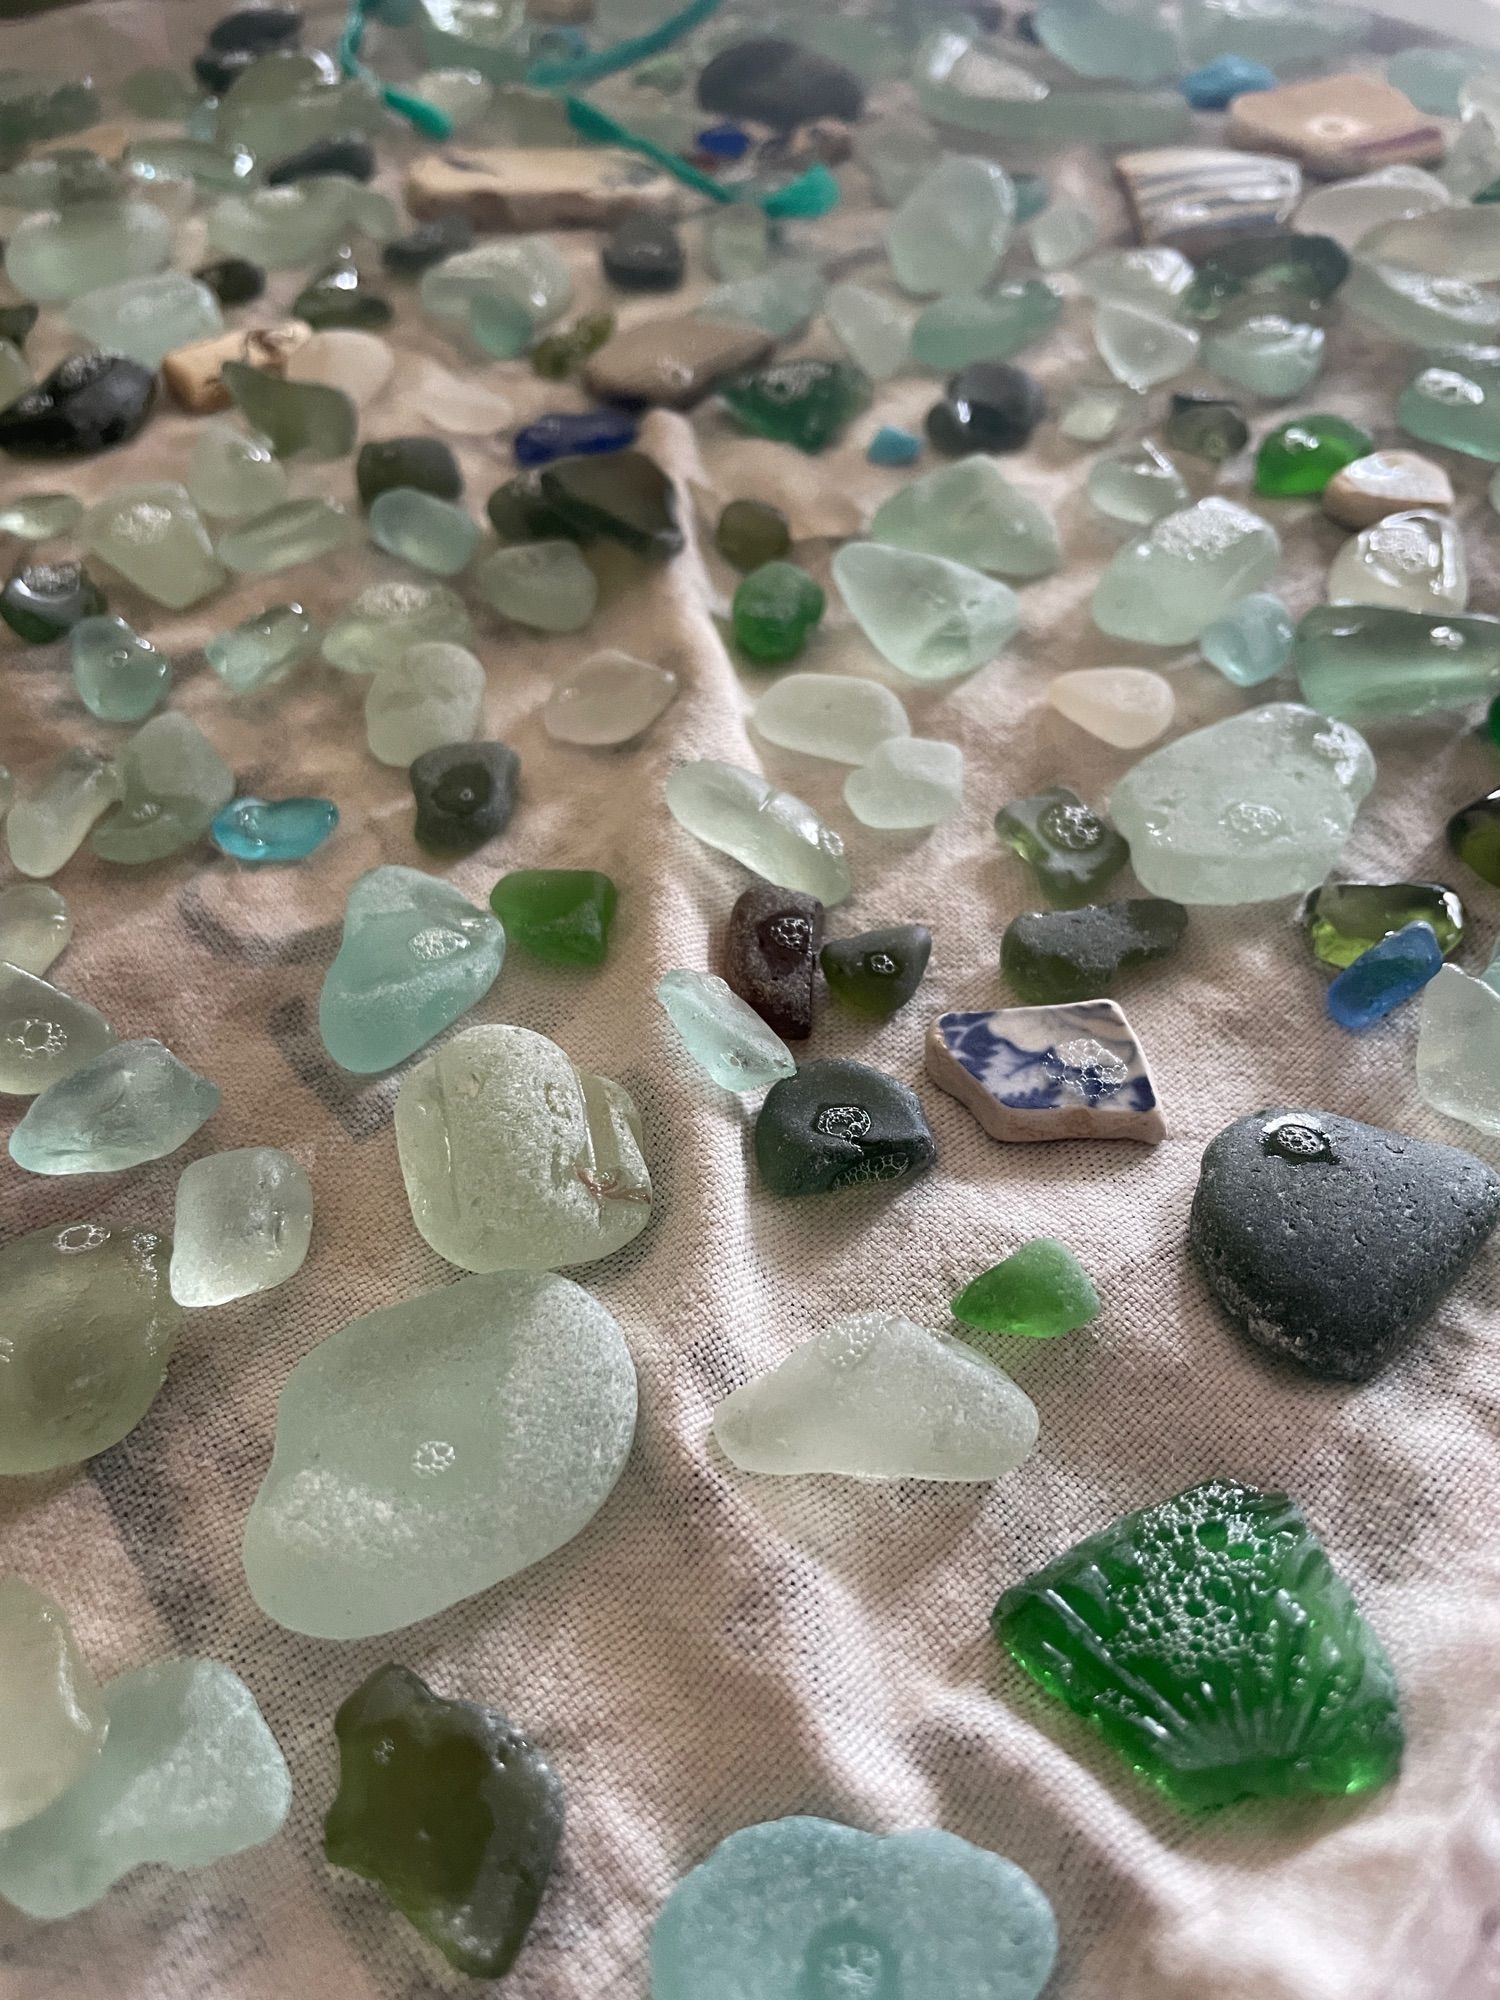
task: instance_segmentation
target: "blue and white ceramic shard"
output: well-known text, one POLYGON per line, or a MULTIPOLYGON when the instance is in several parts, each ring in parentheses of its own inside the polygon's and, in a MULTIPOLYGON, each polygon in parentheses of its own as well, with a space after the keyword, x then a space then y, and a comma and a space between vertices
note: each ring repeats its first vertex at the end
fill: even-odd
POLYGON ((1125 1139, 1153 1145, 1166 1136, 1166 1126, 1142 1048, 1121 1009, 1111 1000, 1098 1000, 1069 1004, 941 1014, 933 1023, 927 1039, 927 1067, 930 1078, 964 1104, 993 1138, 1010 1141, 1092 1138, 1125 1139))

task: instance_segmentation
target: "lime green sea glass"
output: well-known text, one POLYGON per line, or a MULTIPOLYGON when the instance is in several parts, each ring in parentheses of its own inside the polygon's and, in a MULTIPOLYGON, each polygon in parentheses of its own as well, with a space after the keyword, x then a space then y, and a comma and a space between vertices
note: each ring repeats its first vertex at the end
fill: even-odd
POLYGON ((1273 497, 1296 497, 1319 493, 1339 469, 1374 450, 1374 439, 1358 425, 1335 415, 1320 413, 1290 419, 1263 438, 1257 454, 1254 487, 1257 494, 1273 497))
POLYGON ((1415 922, 1430 926, 1445 957, 1450 957, 1461 942, 1466 928, 1463 905, 1454 891, 1439 883, 1328 882, 1309 892, 1298 917, 1317 960, 1338 970, 1348 966, 1387 936, 1415 922))
POLYGON ((953 1300, 954 1317, 980 1330, 1039 1338, 1051 1338, 1076 1330, 1094 1320, 1101 1307, 1094 1285, 1070 1249, 1056 1239, 1040 1238, 1027 1242, 1000 1263, 976 1277, 953 1300))

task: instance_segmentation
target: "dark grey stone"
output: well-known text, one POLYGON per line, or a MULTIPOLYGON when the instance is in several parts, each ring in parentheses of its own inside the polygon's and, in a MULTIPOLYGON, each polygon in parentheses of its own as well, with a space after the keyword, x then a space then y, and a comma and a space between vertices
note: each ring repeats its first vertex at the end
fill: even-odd
POLYGON ((949 379, 944 398, 929 409, 924 424, 931 443, 946 454, 959 455, 975 452, 1005 452, 1023 448, 1046 411, 1045 399, 1039 384, 1023 369, 1006 362, 982 361, 969 364, 949 379))
POLYGON ((606 239, 601 252, 601 265, 605 278, 617 288, 628 292, 653 293, 673 291, 682 284, 685 270, 685 255, 681 239, 671 220, 644 210, 625 216, 606 239))
POLYGON ((937 1148, 915 1093, 897 1080, 855 1061, 834 1059, 809 1062, 771 1088, 762 1105, 754 1131, 754 1150, 759 1171, 769 1189, 779 1194, 801 1195, 911 1178, 935 1163, 937 1148))
POLYGON ((514 749, 500 741, 477 741, 441 746, 419 756, 408 769, 416 807, 414 834, 417 843, 431 852, 457 855, 471 852, 504 831, 513 814, 520 773, 520 758, 514 749))
POLYGON ((782 130, 825 117, 851 122, 860 116, 864 99, 863 84, 850 69, 800 43, 778 37, 756 37, 734 44, 713 57, 698 76, 697 99, 702 108, 729 119, 754 121, 782 130))

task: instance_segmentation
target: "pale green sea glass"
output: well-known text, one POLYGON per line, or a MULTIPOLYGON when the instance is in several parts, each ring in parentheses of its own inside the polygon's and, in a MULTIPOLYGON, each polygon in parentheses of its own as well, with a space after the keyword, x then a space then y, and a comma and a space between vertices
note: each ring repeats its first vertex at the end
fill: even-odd
POLYGON ((1214 496, 1160 519, 1143 537, 1120 550, 1106 568, 1093 594, 1092 615, 1099 629, 1114 637, 1160 646, 1187 644, 1237 600, 1271 580, 1280 562, 1280 542, 1275 530, 1263 519, 1237 503, 1214 496))
POLYGON ((240 574, 272 574, 330 555, 351 545, 359 536, 358 521, 341 504, 318 496, 289 500, 236 525, 219 540, 218 554, 227 567, 240 574))
POLYGON ((5 273, 19 294, 43 302, 70 301, 87 292, 159 271, 170 261, 173 225, 159 209, 144 200, 94 200, 77 202, 59 210, 42 210, 26 215, 7 238, 4 257, 5 273))
POLYGON ((393 579, 364 588, 347 606, 343 616, 327 629, 322 645, 322 656, 332 665, 351 673, 371 674, 397 662, 409 648, 420 643, 442 641, 466 645, 473 631, 464 602, 447 585, 410 579, 393 579))
POLYGON ((1051 285, 1034 278, 999 285, 987 294, 960 293, 936 300, 921 312, 910 332, 911 353, 922 365, 947 372, 960 369, 977 360, 1006 360, 1048 332, 1061 316, 1063 300, 1051 285))
POLYGON ((1095 344, 1111 375, 1140 394, 1187 371, 1197 358, 1200 339, 1198 330, 1126 302, 1103 302, 1096 309, 1093 328, 1095 344))
MULTIPOLYGON (((55 492, 24 493, 0 506, 0 534, 12 535, 22 540, 40 542, 68 534, 75 528, 84 511, 84 503, 71 493, 55 492)), ((7 343, 0 342, 0 372, 3 372, 4 349, 7 343)), ((0 408, 8 400, 0 386, 0 408)))
POLYGON ((367 212, 357 197, 373 191, 358 189, 342 177, 330 176, 302 180, 293 184, 225 195, 207 212, 207 240, 210 248, 219 255, 245 258, 269 270, 287 270, 326 263, 344 243, 352 226, 367 212))
POLYGON ((370 752, 379 762, 404 769, 427 751, 471 739, 480 728, 486 682, 484 668, 473 653, 449 642, 428 642, 409 648, 395 664, 384 668, 371 678, 365 698, 366 733, 370 752))
POLYGON ((1087 494, 1094 507, 1108 518, 1144 528, 1189 504, 1189 489, 1171 459, 1148 438, 1098 455, 1087 475, 1087 494))
POLYGON ((1491 462, 1500 461, 1500 363, 1475 352, 1465 355, 1454 354, 1420 371, 1399 395, 1396 414, 1401 428, 1415 438, 1491 462))
POLYGON ((633 741, 644 733, 674 699, 679 687, 675 673, 615 649, 604 649, 557 682, 541 713, 548 735, 561 742, 594 748, 611 747, 633 741))
POLYGON ((70 664, 79 697, 92 714, 105 721, 127 723, 142 721, 166 698, 171 686, 171 665, 165 656, 120 618, 103 615, 82 619, 68 633, 70 664))
POLYGON ((178 1180, 169 1282, 172 1297, 181 1307, 208 1308, 279 1286, 295 1275, 306 1258, 312 1227, 314 1197, 306 1174, 298 1162, 276 1148, 256 1146, 208 1155, 189 1164, 178 1180))
POLYGON ((863 825, 889 831, 919 831, 938 824, 962 808, 964 761, 960 746, 936 739, 904 736, 889 738, 877 745, 860 767, 849 774, 844 786, 844 802, 863 825))
POLYGON ((488 241, 472 249, 444 259, 425 274, 420 285, 420 301, 425 311, 439 318, 467 320, 475 299, 494 297, 524 311, 535 329, 547 325, 567 310, 573 299, 573 278, 567 262, 550 239, 540 236, 522 236, 488 241))
POLYGON ((682 763, 666 783, 666 802, 676 821, 697 838, 732 857, 772 884, 815 896, 829 908, 847 899, 852 886, 841 838, 801 800, 786 792, 776 790, 761 776, 729 763, 706 759, 682 763))
POLYGON ((715 1083, 736 1093, 762 1089, 795 1072, 796 1063, 788 1046, 747 1003, 720 977, 685 968, 667 971, 657 983, 655 994, 692 1061, 715 1083))
POLYGON ((1053 270, 1071 266, 1093 249, 1099 238, 1098 221, 1089 210, 1070 203, 1058 203, 1049 206, 1028 225, 1027 234, 1034 259, 1042 270, 1053 270))
POLYGON ((104 1051, 115 1039, 113 1029, 96 1009, 39 977, 13 965, 0 963, 0 1093, 34 1097, 104 1051))
POLYGON ((1353 604, 1316 606, 1298 623, 1293 656, 1304 698, 1334 716, 1361 721, 1436 713, 1466 706, 1500 692, 1500 619, 1443 612, 1434 614, 1374 605, 1353 604))
POLYGON ((217 519, 238 523, 263 514, 285 502, 289 489, 288 475, 265 439, 247 434, 220 420, 201 424, 194 439, 187 485, 200 510, 217 519))
POLYGON ((995 658, 1020 626, 1020 603, 1011 587, 969 566, 937 556, 871 542, 845 544, 834 557, 831 574, 850 613, 871 644, 898 670, 919 681, 942 681, 967 673, 995 658))
POLYGON ((1130 303, 1165 318, 1173 315, 1178 300, 1193 281, 1193 266, 1181 251, 1166 245, 1144 245, 1102 252, 1086 260, 1075 274, 1083 290, 1097 301, 1130 303))
POLYGON ((785 258, 772 264, 763 272, 731 280, 708 291, 697 310, 714 321, 757 326, 777 339, 789 339, 803 332, 824 305, 827 287, 818 264, 785 258))
POLYGON ((0 1703, 8 1723, 0 1744, 0 1834, 38 1815, 75 1782, 99 1754, 107 1731, 107 1714, 97 1683, 74 1638, 65 1613, 55 1600, 14 1573, 0 1576, 0 1703))
POLYGON ((1381 605, 1397 609, 1438 614, 1466 609, 1469 592, 1468 568, 1462 535, 1449 514, 1436 509, 1415 508, 1387 515, 1346 541, 1329 568, 1326 591, 1330 604, 1381 605))
POLYGON ((33 1173, 55 1175, 120 1171, 173 1153, 215 1113, 220 1097, 219 1088, 186 1066, 158 1041, 147 1039, 119 1043, 107 1048, 37 1097, 10 1136, 10 1154, 15 1163, 33 1173))
POLYGON ((1500 335, 1500 297, 1459 278, 1432 277, 1387 266, 1376 266, 1357 258, 1339 295, 1341 307, 1371 321, 1396 340, 1435 348, 1472 343, 1494 342, 1500 335))
POLYGON ((1015 60, 1016 43, 991 42, 975 34, 966 21, 935 28, 917 51, 914 76, 920 102, 938 123, 1008 141, 1039 144, 1082 142, 1114 148, 1166 145, 1184 136, 1190 128, 1189 108, 1178 90, 1144 90, 1108 85, 1071 89, 1058 85, 1035 68, 1015 60))
POLYGON ((315 623, 300 605, 286 602, 252 614, 231 630, 214 635, 203 646, 208 663, 234 694, 252 693, 283 678, 316 651, 321 635, 315 623))
POLYGON ((120 797, 121 777, 115 761, 85 746, 73 746, 48 768, 39 789, 12 805, 5 822, 10 859, 21 874, 40 878, 55 874, 76 851, 99 816, 120 797))
POLYGON ((1042 46, 1069 70, 1087 79, 1121 81, 1140 86, 1150 85, 1175 74, 1181 65, 1174 21, 1163 18, 1154 0, 1043 0, 1035 15, 1036 35, 1042 46))
POLYGON ((1251 315, 1230 326, 1210 329, 1203 342, 1202 361, 1207 372, 1269 401, 1285 401, 1300 394, 1322 372, 1327 338, 1321 326, 1272 313, 1251 315))
POLYGON ((136 866, 173 855, 205 834, 215 814, 234 795, 233 773, 199 727, 177 710, 151 717, 125 744, 118 763, 120 799, 92 833, 93 852, 110 861, 136 866))
POLYGON ((863 284, 844 282, 830 288, 824 306, 828 323, 849 355, 873 382, 885 381, 900 373, 910 362, 914 314, 911 307, 863 284))
POLYGON ((69 325, 99 349, 121 353, 153 371, 170 351, 222 332, 223 318, 218 299, 206 285, 181 272, 164 272, 125 280, 88 291, 72 300, 66 314, 69 325))
POLYGON ((598 581, 577 546, 571 541, 554 540, 518 544, 493 550, 476 565, 473 578, 476 590, 495 611, 516 623, 547 633, 569 633, 582 629, 592 618, 598 599, 598 581))
POLYGON ((227 573, 214 552, 205 525, 187 488, 174 481, 121 486, 86 510, 77 532, 85 548, 153 601, 175 610, 187 608, 220 588, 227 573))
POLYGON ((60 893, 44 883, 22 882, 0 889, 0 961, 40 977, 46 973, 71 940, 73 925, 68 906, 60 893))
POLYGON ((1052 517, 1039 503, 1011 484, 991 457, 974 455, 937 469, 908 483, 878 508, 869 527, 870 540, 948 559, 987 573, 1015 579, 1028 579, 1051 573, 1062 559, 1058 532, 1052 517))
POLYGON ((1495 986, 1496 969, 1493 964, 1479 979, 1447 964, 1424 989, 1416 1055, 1417 1088, 1423 1102, 1442 1116, 1460 1121, 1492 1136, 1500 1133, 1500 995, 1495 986))
POLYGON ((406 487, 396 487, 380 492, 368 511, 370 539, 380 548, 431 573, 447 577, 459 574, 471 560, 479 542, 479 526, 463 507, 425 492, 406 487))
POLYGON ((797 672, 780 675, 758 702, 750 717, 758 734, 767 741, 802 754, 850 764, 861 763, 880 741, 910 734, 909 721, 898 697, 884 684, 856 675, 797 672))
POLYGON ((919 296, 930 297, 980 289, 992 275, 1006 249, 1014 229, 1016 202, 1014 184, 998 163, 956 155, 943 161, 920 181, 895 212, 886 230, 886 244, 892 270, 902 289, 919 296))

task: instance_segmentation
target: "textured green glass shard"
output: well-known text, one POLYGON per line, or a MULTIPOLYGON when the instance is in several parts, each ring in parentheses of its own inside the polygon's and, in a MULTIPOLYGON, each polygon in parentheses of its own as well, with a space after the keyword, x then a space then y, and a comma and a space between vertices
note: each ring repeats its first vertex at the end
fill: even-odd
POLYGON ((1025 1671, 1085 1720, 1147 1780, 1181 1806, 1204 1809, 1248 1797, 1357 1794, 1390 1782, 1398 1770, 1404 1741, 1394 1674, 1386 1655, 1296 1505, 1286 1496, 1217 1479, 1118 1520, 1004 1593, 992 1614, 993 1633, 1025 1671))
POLYGON ((1314 955, 1322 963, 1342 970, 1387 936, 1414 922, 1429 924, 1445 957, 1450 957, 1463 939, 1466 920, 1461 900, 1451 888, 1436 882, 1328 882, 1308 893, 1298 917, 1314 955))
POLYGON ((1058 786, 1033 796, 1013 801, 998 810, 993 824, 1000 840, 1030 866, 1046 895, 1055 904, 1069 909, 1090 902, 1130 857, 1127 843, 1113 827, 1069 789, 1058 786))

